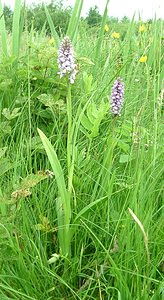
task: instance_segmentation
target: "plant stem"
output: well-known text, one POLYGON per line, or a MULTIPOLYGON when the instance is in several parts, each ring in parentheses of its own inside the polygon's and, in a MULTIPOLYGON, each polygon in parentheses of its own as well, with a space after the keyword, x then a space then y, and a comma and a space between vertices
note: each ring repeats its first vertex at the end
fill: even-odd
POLYGON ((72 186, 73 172, 74 166, 72 157, 73 155, 73 151, 72 132, 73 128, 72 127, 72 109, 71 92, 71 86, 68 82, 67 102, 67 109, 68 123, 68 127, 67 144, 67 161, 68 179, 68 186, 69 200, 71 199, 72 191, 72 186))

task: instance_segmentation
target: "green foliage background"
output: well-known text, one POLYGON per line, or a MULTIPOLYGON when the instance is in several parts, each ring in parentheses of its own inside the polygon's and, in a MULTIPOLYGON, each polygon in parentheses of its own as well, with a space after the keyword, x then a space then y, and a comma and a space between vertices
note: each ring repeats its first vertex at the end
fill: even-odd
POLYGON ((86 299, 161 300, 164 294, 163 277, 164 268, 163 249, 163 114, 163 21, 155 19, 145 24, 146 30, 139 33, 140 21, 127 21, 108 20, 106 8, 99 24, 95 24, 95 14, 100 15, 95 7, 91 10, 94 14, 93 22, 87 25, 88 19, 79 19, 83 1, 76 1, 74 10, 63 10, 60 2, 55 9, 53 4, 46 9, 42 6, 25 9, 21 7, 21 1, 17 0, 11 22, 12 13, 5 7, 0 20, 1 44, 0 69, 0 296, 2 300, 86 299), (74 85, 68 87, 67 78, 59 79, 57 60, 59 43, 66 32, 72 39, 78 67, 78 74, 74 85), (114 119, 111 113, 109 99, 113 82, 119 75, 123 78, 125 85, 125 98, 121 116, 114 119), (140 63, 139 58, 144 55, 148 56, 146 63, 140 63), (120 33, 120 38, 116 39, 111 36, 114 31, 120 33), (71 187, 67 182, 73 168, 71 187), (104 24, 109 24, 109 32, 105 31, 104 24), (69 156, 73 166, 68 165, 69 156), (62 251, 68 247, 69 251, 62 251))

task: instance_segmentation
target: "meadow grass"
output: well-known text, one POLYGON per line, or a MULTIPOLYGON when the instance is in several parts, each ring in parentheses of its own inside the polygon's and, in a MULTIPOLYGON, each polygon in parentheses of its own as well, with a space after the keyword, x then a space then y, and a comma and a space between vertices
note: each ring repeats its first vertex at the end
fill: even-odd
POLYGON ((18 20, 21 16, 20 1, 16 1, 12 37, 6 35, 3 16, 0 21, 2 52, 0 66, 1 70, 0 81, 0 214, 0 300, 35 300, 78 299, 159 300, 164 296, 163 274, 164 270, 163 245, 163 116, 163 90, 162 21, 154 20, 144 33, 138 32, 140 23, 132 20, 123 39, 120 26, 120 39, 112 38, 113 27, 105 33, 104 28, 107 12, 105 8, 101 28, 89 28, 78 21, 83 1, 77 1, 68 29, 68 34, 73 42, 79 70, 74 84, 70 86, 65 78, 59 79, 57 61, 57 50, 60 39, 53 26, 49 12, 45 10, 54 39, 54 45, 50 44, 44 29, 38 34, 33 28, 29 33, 25 27, 24 33, 18 20), (113 117, 111 112, 109 99, 113 82, 118 77, 122 78, 125 84, 125 93, 121 116, 113 117), (146 55, 148 60, 142 63, 139 58, 146 55))

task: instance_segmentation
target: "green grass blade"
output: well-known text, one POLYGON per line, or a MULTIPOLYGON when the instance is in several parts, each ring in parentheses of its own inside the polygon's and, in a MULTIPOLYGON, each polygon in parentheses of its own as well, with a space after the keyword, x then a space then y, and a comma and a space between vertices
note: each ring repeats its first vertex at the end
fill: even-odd
POLYGON ((95 55, 94 59, 96 63, 95 66, 95 68, 96 70, 98 65, 97 62, 100 56, 102 42, 103 42, 104 33, 104 29, 106 22, 108 10, 108 5, 110 0, 107 0, 103 16, 101 24, 101 26, 97 42, 96 48, 95 55))
POLYGON ((25 20, 25 3, 24 6, 21 7, 20 21, 19 24, 20 24, 19 27, 20 25, 19 32, 19 45, 18 46, 20 50, 21 33, 22 34, 24 30, 25 20))
POLYGON ((16 0, 15 3, 13 19, 12 30, 12 54, 17 57, 18 57, 19 53, 20 39, 20 23, 21 7, 21 0, 16 0))
POLYGON ((56 153, 53 147, 47 138, 44 134, 40 129, 38 129, 38 133, 39 133, 41 139, 47 154, 51 165, 56 178, 57 183, 60 196, 64 201, 65 206, 68 210, 69 209, 68 202, 67 204, 68 196, 68 195, 65 182, 64 177, 63 171, 59 161, 56 153))
POLYGON ((56 178, 57 186, 58 186, 59 196, 57 200, 57 207, 58 223, 59 227, 58 229, 59 235, 59 239, 61 244, 62 254, 66 256, 69 252, 69 245, 70 241, 69 230, 69 225, 71 216, 70 199, 67 191, 65 182, 64 178, 64 174, 61 166, 56 153, 53 147, 47 138, 44 134, 40 129, 37 129, 45 149, 49 160, 56 178))
POLYGON ((75 30, 72 38, 72 42, 73 42, 77 39, 76 38, 78 32, 78 30, 79 26, 78 28, 79 25, 81 13, 83 5, 83 1, 81 1, 81 4, 79 8, 78 15, 76 19, 75 30))
POLYGON ((1 0, 0 1, 0 17, 1 15, 0 20, 0 31, 1 35, 2 47, 3 55, 4 53, 7 57, 7 36, 6 32, 5 23, 3 12, 2 4, 1 0))
POLYGON ((58 49, 60 44, 60 40, 57 32, 55 29, 51 16, 49 13, 49 12, 46 6, 45 7, 45 11, 47 18, 48 24, 49 22, 50 29, 55 41, 56 48, 58 49))
POLYGON ((90 203, 81 210, 76 217, 74 221, 76 223, 81 217, 82 216, 94 206, 100 202, 104 201, 102 200, 106 200, 109 198, 106 196, 103 197, 94 201, 90 203))
POLYGON ((69 22, 67 33, 67 34, 71 39, 73 41, 75 36, 77 32, 78 26, 80 19, 81 12, 83 5, 83 0, 76 0, 74 8, 72 14, 71 18, 69 22))

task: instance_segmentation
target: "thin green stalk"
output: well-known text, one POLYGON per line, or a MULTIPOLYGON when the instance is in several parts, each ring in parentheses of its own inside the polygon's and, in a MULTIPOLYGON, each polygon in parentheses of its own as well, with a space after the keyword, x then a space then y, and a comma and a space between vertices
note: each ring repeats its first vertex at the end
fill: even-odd
POLYGON ((28 70, 28 79, 27 77, 28 83, 28 110, 29 126, 29 165, 31 170, 32 170, 31 155, 31 146, 32 130, 32 126, 31 111, 31 90, 30 75, 30 51, 28 50, 29 51, 28 55, 28 59, 27 63, 28 67, 27 66, 28 70))
POLYGON ((101 52, 101 48, 104 36, 104 29, 106 22, 108 10, 108 5, 110 0, 107 0, 106 3, 106 4, 102 20, 98 38, 96 48, 95 55, 94 59, 96 63, 94 69, 95 74, 96 76, 96 72, 99 65, 98 62, 100 59, 101 52))
POLYGON ((68 179, 68 191, 71 198, 72 191, 72 187, 73 171, 74 168, 72 160, 72 153, 73 149, 72 140, 72 108, 71 91, 71 86, 69 82, 68 85, 67 102, 67 109, 68 123, 68 127, 67 144, 67 161, 68 179))

